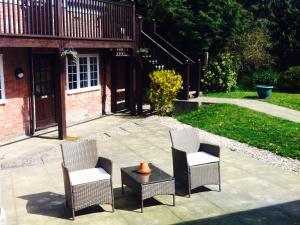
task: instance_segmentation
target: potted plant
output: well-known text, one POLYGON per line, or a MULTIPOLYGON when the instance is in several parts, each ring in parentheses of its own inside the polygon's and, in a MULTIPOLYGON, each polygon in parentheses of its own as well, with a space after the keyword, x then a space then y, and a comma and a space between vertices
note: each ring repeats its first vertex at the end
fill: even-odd
POLYGON ((71 58, 71 62, 74 63, 76 63, 78 59, 78 52, 72 49, 67 49, 61 52, 61 57, 64 58, 69 57, 71 58))
POLYGON ((272 90, 277 83, 279 78, 280 78, 280 74, 277 72, 271 70, 267 70, 265 71, 255 72, 253 75, 253 81, 256 86, 259 98, 264 99, 265 99, 271 95, 272 91, 272 90))

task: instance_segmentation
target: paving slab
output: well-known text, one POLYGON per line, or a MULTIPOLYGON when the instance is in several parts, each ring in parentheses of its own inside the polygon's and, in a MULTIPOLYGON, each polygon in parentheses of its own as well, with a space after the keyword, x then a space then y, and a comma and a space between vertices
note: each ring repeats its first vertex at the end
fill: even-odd
MULTIPOLYGON (((102 135, 105 130, 93 128, 94 133, 85 132, 86 138, 96 138, 99 149, 99 154, 111 158, 113 162, 113 178, 116 209, 112 214, 110 205, 93 206, 77 213, 75 221, 70 220, 70 212, 65 208, 64 187, 61 168, 62 159, 60 154, 44 157, 41 164, 28 167, 13 168, 0 171, 0 178, 2 189, 0 202, 5 209, 7 225, 47 224, 67 225, 76 224, 80 225, 101 224, 106 225, 163 224, 206 224, 243 225, 247 224, 264 225, 299 225, 300 219, 300 177, 295 174, 251 158, 237 151, 233 151, 222 146, 221 153, 221 172, 222 192, 217 191, 218 187, 213 185, 199 188, 193 191, 191 198, 187 197, 185 189, 177 189, 176 206, 172 206, 172 196, 157 196, 145 201, 144 213, 140 213, 140 202, 129 188, 125 187, 125 194, 121 194, 121 185, 120 168, 137 164, 142 160, 152 162, 172 175, 172 167, 171 144, 168 131, 169 127, 163 125, 157 120, 150 120, 138 118, 123 119, 109 127, 107 122, 105 132, 110 135, 102 135)), ((90 123, 90 127, 101 124, 98 120, 90 123)), ((77 133, 88 128, 84 125, 76 131, 77 133)), ((59 143, 50 143, 54 146, 59 143)))

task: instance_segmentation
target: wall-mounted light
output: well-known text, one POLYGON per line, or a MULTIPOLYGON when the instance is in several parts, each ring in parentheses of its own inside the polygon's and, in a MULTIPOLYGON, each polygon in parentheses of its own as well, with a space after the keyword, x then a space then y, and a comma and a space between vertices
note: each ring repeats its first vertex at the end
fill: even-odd
POLYGON ((17 68, 15 71, 15 75, 17 79, 22 79, 24 76, 24 72, 22 68, 17 68))

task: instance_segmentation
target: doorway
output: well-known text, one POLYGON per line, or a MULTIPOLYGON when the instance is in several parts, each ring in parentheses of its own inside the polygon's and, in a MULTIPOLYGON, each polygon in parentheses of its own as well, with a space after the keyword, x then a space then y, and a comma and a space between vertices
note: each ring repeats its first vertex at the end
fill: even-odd
POLYGON ((54 61, 54 55, 43 54, 41 55, 33 55, 33 90, 35 121, 35 131, 45 129, 57 125, 56 101, 55 90, 55 84, 54 61))

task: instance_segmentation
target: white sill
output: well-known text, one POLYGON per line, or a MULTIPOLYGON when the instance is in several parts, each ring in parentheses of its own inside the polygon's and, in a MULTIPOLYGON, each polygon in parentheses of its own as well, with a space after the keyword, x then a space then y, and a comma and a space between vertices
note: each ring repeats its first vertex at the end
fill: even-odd
POLYGON ((6 104, 6 100, 4 99, 1 100, 0 98, 0 105, 5 105, 6 104))
POLYGON ((95 87, 82 88, 80 89, 66 90, 67 95, 70 95, 80 93, 95 91, 100 90, 100 86, 93 86, 95 87))

